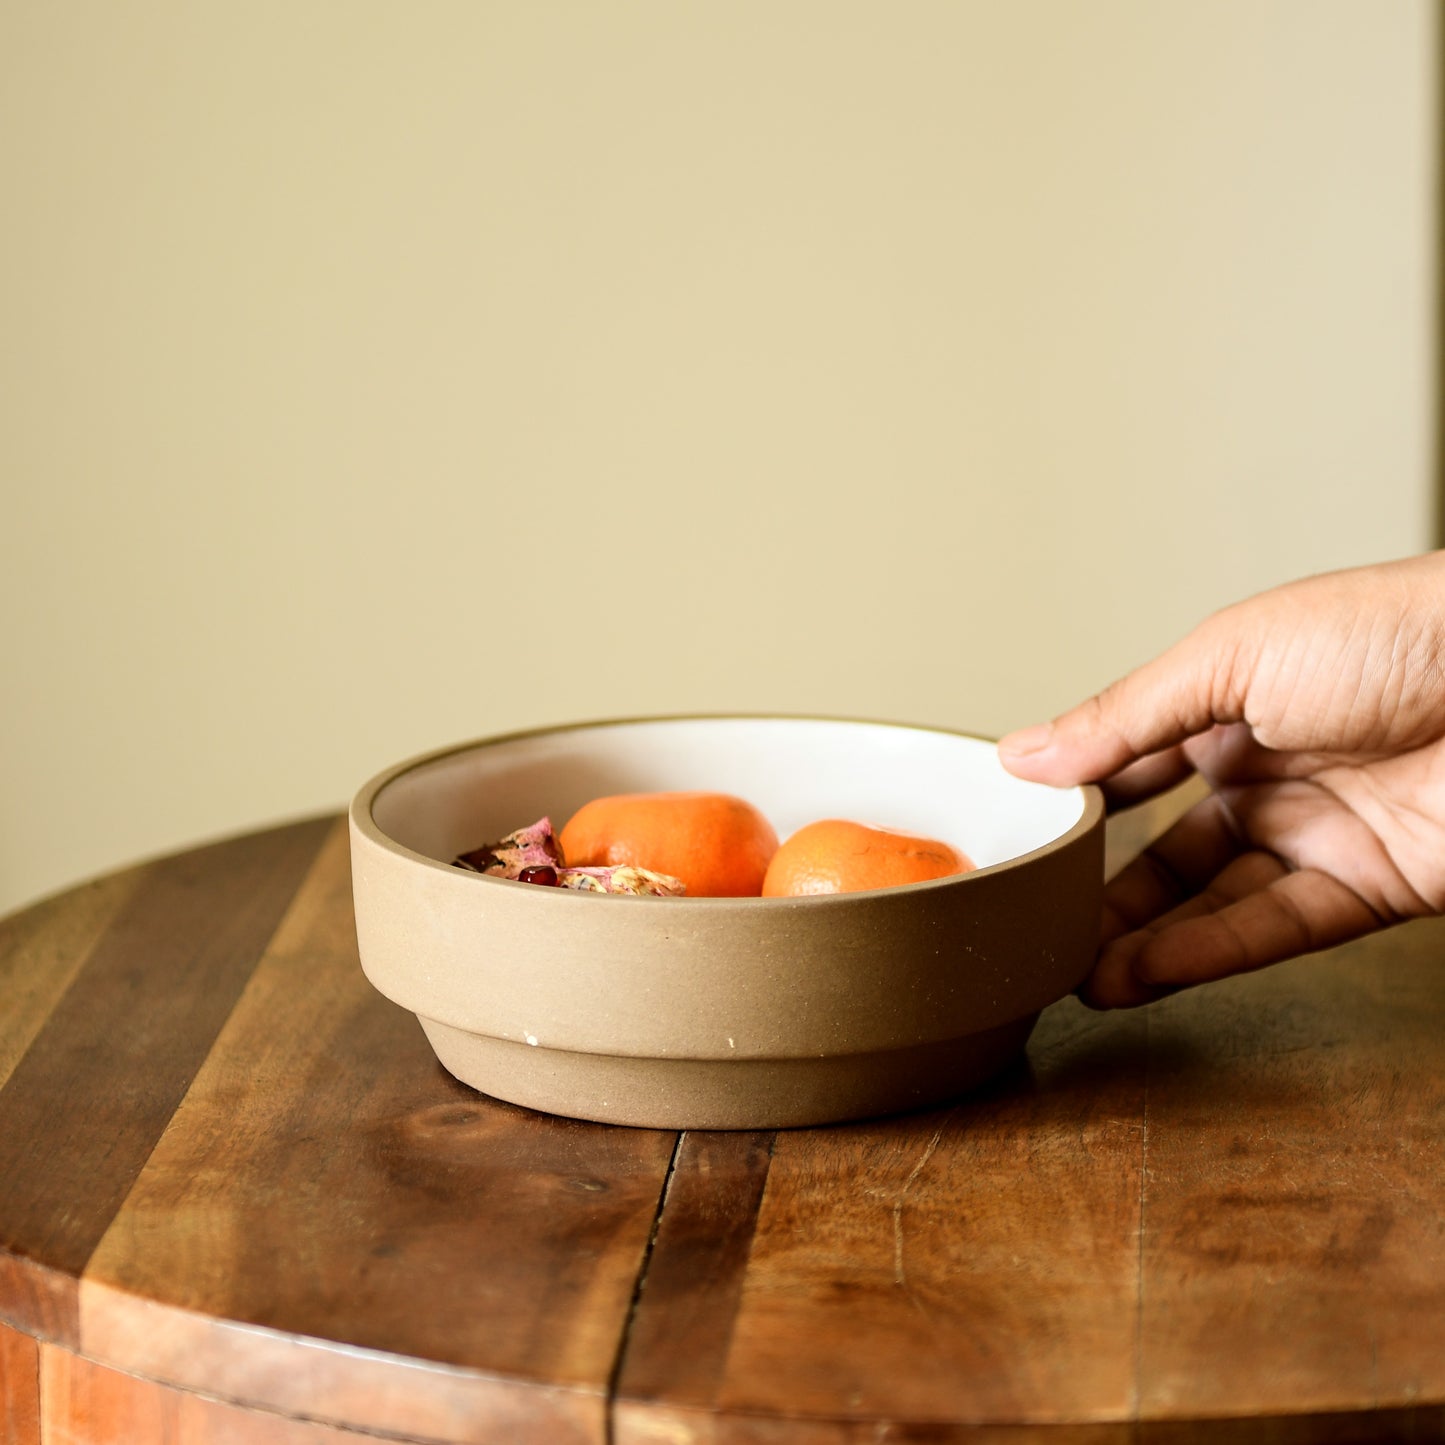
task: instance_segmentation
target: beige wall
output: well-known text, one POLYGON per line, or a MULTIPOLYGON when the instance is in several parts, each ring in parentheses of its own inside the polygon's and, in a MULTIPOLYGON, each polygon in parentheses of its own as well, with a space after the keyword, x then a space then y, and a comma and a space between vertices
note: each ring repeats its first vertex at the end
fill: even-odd
POLYGON ((555 720, 657 710, 766 709, 888 716, 994 732, 1059 708, 1161 647, 1211 607, 1296 573, 1413 551, 1431 540, 1433 7, 1422 0, 987 0, 907 3, 257 0, 12 0, 0 7, 0 908, 138 855, 342 802, 366 775, 397 757, 469 736, 555 720))

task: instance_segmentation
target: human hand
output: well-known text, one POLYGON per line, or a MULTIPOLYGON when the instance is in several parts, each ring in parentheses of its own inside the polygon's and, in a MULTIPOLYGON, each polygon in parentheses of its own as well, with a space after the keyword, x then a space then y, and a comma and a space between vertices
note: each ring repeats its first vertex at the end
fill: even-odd
POLYGON ((1080 996, 1096 1007, 1131 1006, 1188 986, 1328 947, 1405 919, 1445 911, 1445 552, 1293 582, 1218 613, 1164 654, 1049 724, 1009 735, 998 744, 1002 763, 1018 776, 1057 786, 1099 781, 1111 809, 1142 802, 1198 772, 1213 791, 1107 885, 1100 957, 1080 996))

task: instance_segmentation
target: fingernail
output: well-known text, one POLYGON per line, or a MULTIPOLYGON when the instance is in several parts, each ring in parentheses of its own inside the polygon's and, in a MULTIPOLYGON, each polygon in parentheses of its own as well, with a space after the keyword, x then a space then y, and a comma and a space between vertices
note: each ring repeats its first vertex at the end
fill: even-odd
POLYGON ((1015 756, 1027 755, 1041 751, 1050 744, 1053 734, 1053 723, 1046 723, 1029 727, 1012 733, 1001 739, 998 745, 999 750, 1015 756))

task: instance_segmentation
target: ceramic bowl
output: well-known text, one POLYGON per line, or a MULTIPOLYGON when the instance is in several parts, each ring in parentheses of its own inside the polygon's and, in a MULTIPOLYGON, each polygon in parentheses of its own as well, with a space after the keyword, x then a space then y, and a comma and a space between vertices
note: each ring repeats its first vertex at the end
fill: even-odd
POLYGON ((1096 788, 1054 790, 1007 775, 990 741, 941 730, 849 720, 753 717, 694 717, 616 721, 535 731, 469 743, 398 764, 365 784, 352 803, 350 821, 356 919, 362 967, 379 992, 417 1015, 442 1065, 475 1089, 519 1105, 592 1120, 665 1128, 760 1128, 824 1123, 921 1107, 958 1095, 999 1071, 1021 1051, 1041 1009, 1073 990, 1089 970, 1097 943, 1103 871, 1103 804, 1096 788), (817 817, 845 817, 940 837, 960 847, 980 866, 966 875, 892 889, 801 899, 654 898, 604 895, 510 882, 454 868, 450 859, 548 814, 558 829, 589 798, 618 792, 693 789, 734 792, 767 814, 781 838, 817 817))

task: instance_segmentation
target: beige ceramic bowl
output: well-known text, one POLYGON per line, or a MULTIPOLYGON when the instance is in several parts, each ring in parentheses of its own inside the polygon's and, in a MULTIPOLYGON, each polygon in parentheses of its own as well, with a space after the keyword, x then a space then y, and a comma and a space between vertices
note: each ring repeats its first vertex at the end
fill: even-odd
POLYGON ((624 721, 540 731, 475 742, 400 764, 364 785, 350 813, 356 918, 362 966, 379 992, 417 1014, 442 1065, 475 1089, 524 1106, 595 1120, 667 1128, 754 1128, 823 1123, 930 1105, 975 1086, 1019 1054, 1042 1007, 1070 992, 1087 973, 1096 947, 1102 883, 1103 807, 1097 789, 1055 790, 1017 780, 1002 770, 991 742, 949 732, 854 721, 752 717, 705 717, 624 721), (584 893, 493 879, 449 866, 452 857, 549 814, 558 829, 583 802, 607 793, 677 789, 725 790, 753 801, 783 836, 814 818, 841 816, 942 837, 980 864, 970 875, 894 889, 807 899, 661 899, 584 893))

